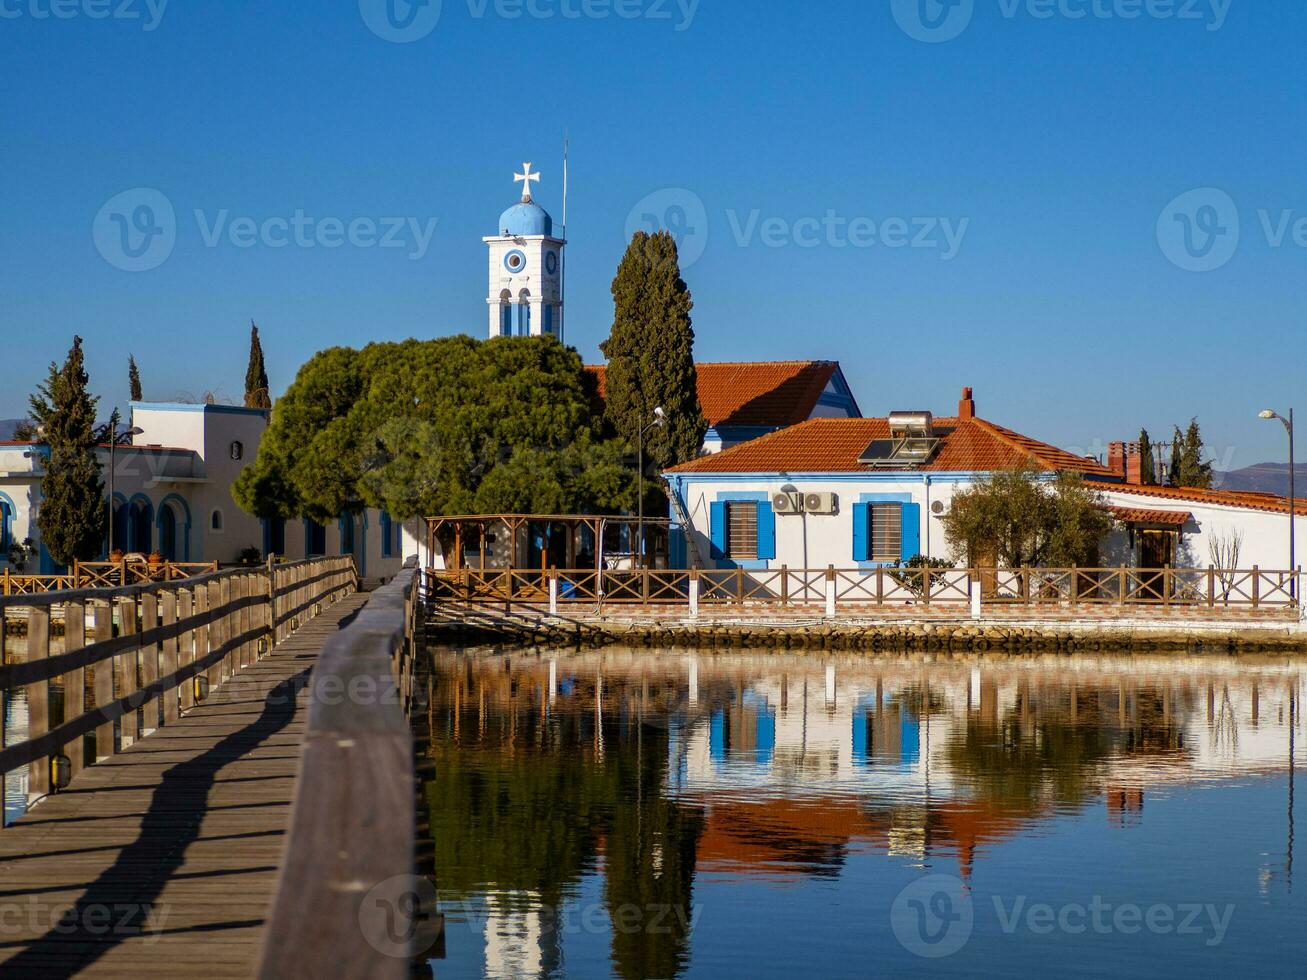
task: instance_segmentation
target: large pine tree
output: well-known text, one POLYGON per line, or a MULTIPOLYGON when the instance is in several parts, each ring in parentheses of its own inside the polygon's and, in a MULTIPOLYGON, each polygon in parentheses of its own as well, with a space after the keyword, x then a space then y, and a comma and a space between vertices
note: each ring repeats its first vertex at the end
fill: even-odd
POLYGON ((664 408, 668 424, 650 430, 645 438, 646 467, 655 470, 698 457, 708 427, 698 401, 696 371, 693 357, 692 296, 680 274, 676 240, 666 230, 651 234, 636 232, 621 262, 611 287, 616 311, 611 336, 601 347, 608 361, 606 377, 606 418, 617 433, 634 445, 639 432, 653 421, 655 408, 664 408))
POLYGON ((32 416, 50 453, 42 486, 42 500, 37 521, 46 550, 57 563, 67 566, 76 560, 92 560, 99 554, 106 531, 107 515, 101 471, 95 449, 98 433, 94 418, 98 399, 88 393, 81 338, 76 336, 63 367, 51 363, 47 380, 30 399, 32 416))
POLYGON ((1141 480, 1142 485, 1154 485, 1157 481, 1156 472, 1155 450, 1147 429, 1141 429, 1139 444, 1141 480))
POLYGON ((268 410, 272 407, 269 389, 269 382, 264 363, 264 357, 257 325, 251 320, 250 354, 245 383, 244 403, 246 407, 268 410))
POLYGON ((133 355, 129 355, 129 393, 131 401, 135 402, 139 402, 143 401, 143 394, 139 370, 133 355))

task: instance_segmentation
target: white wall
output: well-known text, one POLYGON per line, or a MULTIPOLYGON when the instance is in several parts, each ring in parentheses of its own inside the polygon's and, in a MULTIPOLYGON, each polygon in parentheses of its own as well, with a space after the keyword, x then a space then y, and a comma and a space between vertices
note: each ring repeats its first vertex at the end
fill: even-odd
POLYGON ((756 480, 722 479, 705 475, 702 479, 679 478, 682 498, 694 529, 697 545, 706 566, 732 567, 731 561, 713 562, 710 558, 710 504, 730 494, 763 492, 770 496, 781 492, 785 486, 792 486, 801 492, 835 492, 840 502, 836 515, 776 516, 777 550, 775 560, 757 563, 756 567, 803 568, 806 536, 807 568, 857 568, 853 555, 853 505, 862 501, 863 495, 874 495, 886 502, 916 502, 921 508, 921 553, 941 559, 951 558, 939 516, 931 511, 937 502, 947 509, 956 490, 967 487, 972 477, 955 474, 896 475, 888 480, 859 474, 795 478, 759 476, 756 480))
MULTIPOLYGON (((840 501, 837 515, 776 516, 777 550, 774 560, 745 564, 752 568, 804 568, 804 540, 806 524, 807 568, 820 569, 831 565, 843 569, 859 567, 853 556, 853 506, 865 495, 904 498, 921 506, 921 552, 933 558, 952 559, 936 504, 947 512, 954 494, 969 487, 976 477, 969 474, 871 475, 835 475, 792 478, 763 476, 747 479, 707 475, 670 477, 681 493, 705 566, 733 567, 734 562, 711 560, 709 504, 730 494, 763 492, 770 497, 789 484, 802 492, 836 492, 840 501)), ((1123 489, 1102 493, 1108 505, 1194 514, 1183 530, 1181 564, 1204 568, 1212 563, 1208 548, 1212 538, 1239 528, 1245 537, 1239 564, 1244 569, 1288 570, 1288 518, 1286 514, 1132 494, 1123 489)), ((1137 564, 1137 555, 1128 548, 1126 532, 1118 530, 1107 540, 1102 561, 1109 567, 1137 564)), ((1307 515, 1298 517, 1299 566, 1307 546, 1307 515)))

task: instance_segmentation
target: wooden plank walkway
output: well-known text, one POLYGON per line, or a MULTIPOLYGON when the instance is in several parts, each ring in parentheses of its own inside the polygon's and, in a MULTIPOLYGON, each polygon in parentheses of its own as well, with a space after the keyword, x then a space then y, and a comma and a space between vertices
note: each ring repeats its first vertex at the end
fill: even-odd
POLYGON ((80 773, 67 790, 45 801, 0 834, 0 977, 103 976, 107 977, 252 976, 257 965, 262 929, 274 888, 288 825, 305 722, 307 678, 326 638, 346 624, 368 599, 362 592, 331 605, 261 660, 224 682, 202 705, 111 758, 80 773))

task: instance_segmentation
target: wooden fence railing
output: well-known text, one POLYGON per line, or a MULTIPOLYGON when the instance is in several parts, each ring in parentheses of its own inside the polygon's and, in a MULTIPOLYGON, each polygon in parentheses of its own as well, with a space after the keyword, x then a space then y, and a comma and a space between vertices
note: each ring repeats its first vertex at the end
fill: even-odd
POLYGON ((76 562, 67 575, 32 575, 14 574, 8 567, 0 577, 0 597, 15 595, 30 595, 74 589, 113 588, 131 585, 179 581, 219 570, 218 562, 196 563, 129 561, 115 562, 76 562))
POLYGON ((259 976, 266 978, 316 978, 328 976, 408 978, 411 957, 423 951, 424 924, 433 911, 434 887, 415 875, 415 789, 413 742, 409 721, 420 607, 416 569, 412 565, 374 594, 352 623, 328 640, 311 674, 307 731, 302 750, 289 832, 275 898, 264 935, 259 976))
POLYGON ((22 740, 0 749, 0 787, 3 775, 28 765, 27 804, 59 789, 83 767, 104 759, 161 726, 174 722, 216 685, 259 658, 327 603, 356 590, 358 581, 352 558, 340 557, 220 572, 170 583, 73 590, 0 598, 0 613, 16 610, 27 618, 26 659, 11 663, 0 657, 0 702, 24 690, 28 709, 28 731, 22 740), (51 642, 58 619, 62 619, 62 643, 51 642))
POLYGON ((474 603, 546 604, 570 604, 669 605, 694 604, 853 606, 970 606, 974 584, 978 585, 983 603, 1005 607, 1092 606, 1280 610, 1300 607, 1302 571, 1195 569, 1089 568, 991 568, 907 569, 896 568, 801 570, 782 568, 765 570, 730 569, 708 570, 427 570, 427 592, 433 599, 474 603))

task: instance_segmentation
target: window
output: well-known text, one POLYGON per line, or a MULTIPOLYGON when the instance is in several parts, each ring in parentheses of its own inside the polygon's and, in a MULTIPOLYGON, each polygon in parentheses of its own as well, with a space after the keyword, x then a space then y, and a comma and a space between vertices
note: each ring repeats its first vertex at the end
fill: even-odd
POLYGON ((222 532, 224 524, 222 510, 214 510, 211 515, 210 527, 213 532, 222 532))
POLYGON ((6 560, 8 551, 11 544, 11 527, 12 515, 10 506, 7 501, 0 500, 0 560, 6 560))
POLYGON ((727 534, 726 556, 734 560, 755 560, 758 556, 758 504, 753 502, 731 502, 726 504, 727 534))
POLYGON ((382 544, 382 557, 387 558, 392 557, 394 548, 393 546, 394 538, 392 531, 392 521, 390 515, 386 512, 382 512, 380 518, 380 524, 382 544))
POLYGON ((870 560, 878 562, 898 562, 902 556, 902 504, 873 504, 869 508, 870 542, 870 560))
POLYGON ((239 441, 233 441, 230 445, 230 456, 232 460, 241 460, 243 457, 243 444, 239 441))
POLYGON ((305 551, 307 557, 316 557, 324 555, 326 551, 326 528, 321 524, 310 520, 305 522, 305 551))

